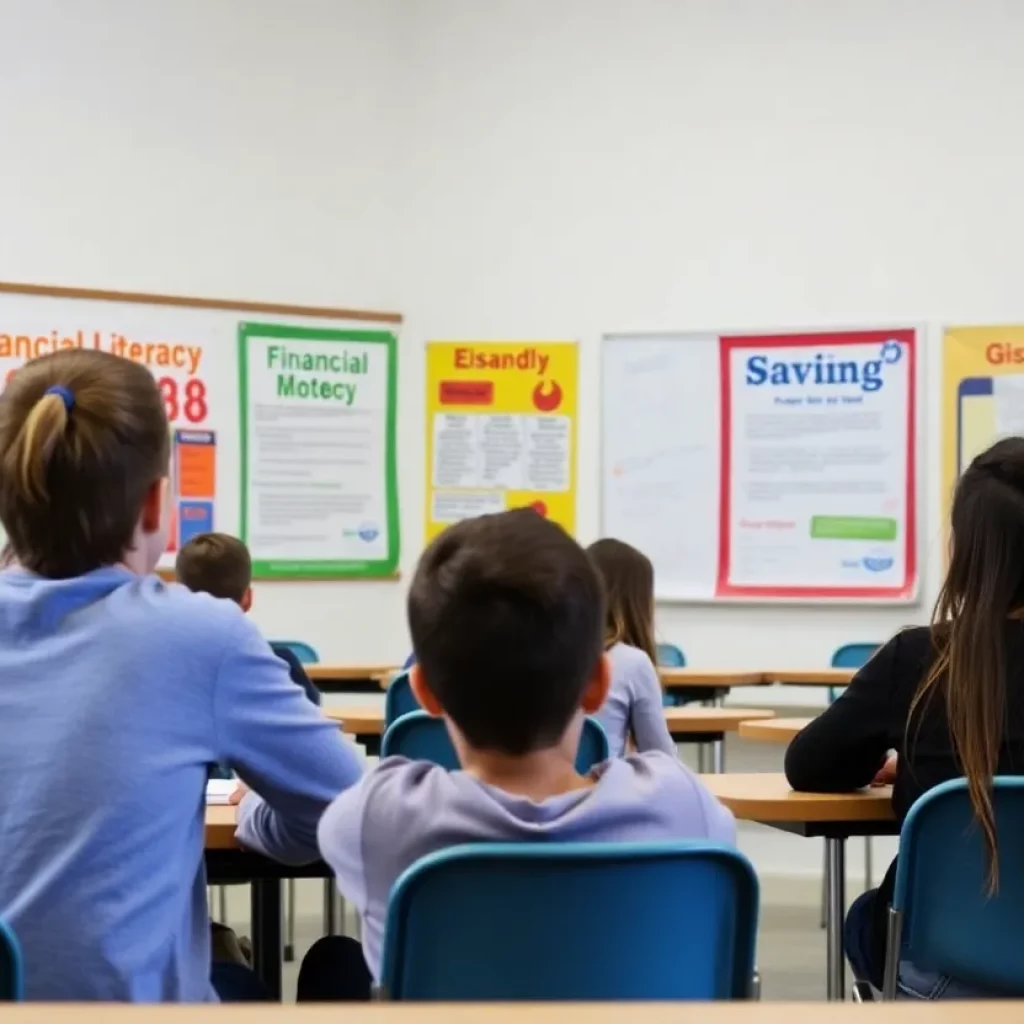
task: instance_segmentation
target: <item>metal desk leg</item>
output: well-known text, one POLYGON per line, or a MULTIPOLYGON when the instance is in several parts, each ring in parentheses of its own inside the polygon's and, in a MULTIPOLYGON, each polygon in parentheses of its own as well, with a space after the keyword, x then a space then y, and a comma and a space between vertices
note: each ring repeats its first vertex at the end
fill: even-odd
POLYGON ((865 890, 871 890, 873 883, 872 842, 871 837, 865 837, 865 890))
POLYGON ((845 839, 826 838, 825 842, 827 866, 827 920, 826 927, 827 949, 827 997, 829 1001, 843 1001, 845 997, 845 964, 843 934, 845 907, 845 839))
POLYGON ((712 771, 717 774, 721 774, 725 772, 724 738, 716 740, 711 744, 712 752, 712 771))
POLYGON ((702 774, 706 772, 706 751, 707 745, 703 743, 697 743, 698 763, 698 773, 702 774))
POLYGON ((333 893, 334 886, 333 879, 325 879, 323 885, 323 926, 325 935, 334 936, 339 934, 339 923, 337 915, 337 905, 333 893))
POLYGON ((259 879, 253 881, 251 887, 251 900, 253 955, 253 969, 266 986, 273 1000, 280 1001, 282 992, 282 884, 280 879, 259 879))

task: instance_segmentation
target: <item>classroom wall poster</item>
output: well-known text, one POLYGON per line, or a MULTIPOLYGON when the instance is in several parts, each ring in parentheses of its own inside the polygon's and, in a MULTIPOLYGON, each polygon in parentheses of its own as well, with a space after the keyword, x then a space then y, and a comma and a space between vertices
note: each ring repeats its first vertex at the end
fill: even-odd
POLYGON ((942 522, 948 523, 953 490, 960 475, 973 459, 1001 437, 1024 434, 1024 326, 947 327, 943 340, 942 425, 942 522))
POLYGON ((238 333, 242 449, 241 534, 252 552, 254 575, 260 578, 366 578, 390 576, 397 572, 399 552, 396 445, 397 338, 389 332, 242 323, 238 333))
POLYGON ((209 371, 208 347, 199 337, 183 335, 171 337, 154 335, 107 303, 96 303, 87 317, 75 311, 73 305, 39 301, 38 297, 4 295, 0 304, 0 378, 4 386, 26 361, 64 350, 100 350, 127 358, 148 368, 158 383, 171 427, 172 454, 172 523, 167 552, 160 560, 162 568, 173 565, 175 551, 194 533, 215 528, 217 489, 216 438, 226 419, 234 414, 235 399, 231 382, 209 371))
POLYGON ((717 595, 729 597, 828 598, 909 598, 916 590, 915 473, 915 331, 906 329, 720 337, 722 461, 717 595))
POLYGON ((576 429, 578 382, 576 342, 434 342, 427 344, 426 449, 427 483, 426 508, 426 537, 429 541, 451 523, 472 516, 528 505, 574 533, 576 506, 576 429))

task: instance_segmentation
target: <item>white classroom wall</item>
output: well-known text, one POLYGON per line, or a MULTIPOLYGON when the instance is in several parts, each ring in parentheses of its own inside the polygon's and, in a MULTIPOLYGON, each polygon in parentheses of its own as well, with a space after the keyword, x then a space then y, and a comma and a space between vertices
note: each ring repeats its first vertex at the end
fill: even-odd
MULTIPOLYGON (((404 577, 410 574, 423 537, 423 344, 426 338, 579 338, 581 345, 578 535, 586 542, 598 536, 599 336, 609 330, 779 327, 910 322, 929 326, 922 383, 923 598, 929 604, 936 589, 938 478, 938 324, 1024 319, 1024 289, 1018 279, 1024 151, 1016 126, 1024 78, 1014 45, 1024 30, 1024 5, 994 0, 636 0, 302 0, 187 0, 141 4, 128 0, 0 0, 0 36, 9 41, 0 74, 0 279, 398 310, 405 314, 400 363, 400 452, 404 577)), ((888 608, 732 606, 661 606, 660 633, 684 647, 692 665, 712 667, 820 666, 843 641, 876 639, 926 615, 926 606, 888 608)), ((402 583, 260 585, 255 615, 269 634, 309 638, 330 661, 392 661, 406 652, 402 583)))
MULTIPOLYGON (((658 625, 699 667, 819 667, 844 640, 876 640, 925 615, 937 587, 939 324, 1024 321, 1024 282, 1018 240, 1024 237, 1024 148, 1018 123, 1024 99, 1024 5, 1009 0, 246 0, 0 0, 0 279, 392 310, 406 314, 400 347, 400 489, 406 582, 423 536, 423 345, 426 338, 580 339, 579 528, 585 543, 598 536, 599 339, 602 331, 911 324, 928 326, 921 384, 923 604, 915 607, 662 606, 658 625)), ((405 655, 404 583, 262 584, 255 614, 268 635, 308 638, 329 661, 392 661, 405 655)), ((817 870, 818 846, 767 832, 756 839, 760 870, 817 870)))

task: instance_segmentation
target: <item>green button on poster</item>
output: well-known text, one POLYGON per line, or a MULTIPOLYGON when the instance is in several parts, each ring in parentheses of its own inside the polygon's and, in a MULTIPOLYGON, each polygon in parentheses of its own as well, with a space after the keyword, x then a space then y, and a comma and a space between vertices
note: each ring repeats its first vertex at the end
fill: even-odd
POLYGON ((241 533, 252 555, 255 578, 368 578, 393 576, 397 570, 399 553, 396 445, 397 341, 395 335, 382 331, 330 329, 263 323, 241 323, 239 329, 241 440, 241 533))

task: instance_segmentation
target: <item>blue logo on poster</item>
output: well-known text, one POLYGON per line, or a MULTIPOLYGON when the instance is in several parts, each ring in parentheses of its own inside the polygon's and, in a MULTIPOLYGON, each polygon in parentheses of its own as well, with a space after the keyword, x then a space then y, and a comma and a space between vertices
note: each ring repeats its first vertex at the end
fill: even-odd
POLYGON ((883 572, 893 567, 894 563, 894 558, 883 550, 871 552, 863 557, 862 562, 865 569, 870 572, 877 573, 883 572))
POLYGON ((364 523, 359 526, 357 533, 362 540, 368 543, 376 539, 379 535, 379 531, 376 525, 372 523, 364 523))
POLYGON ((888 364, 895 364, 901 360, 903 352, 903 347, 896 339, 889 339, 882 344, 881 355, 882 361, 888 364))

